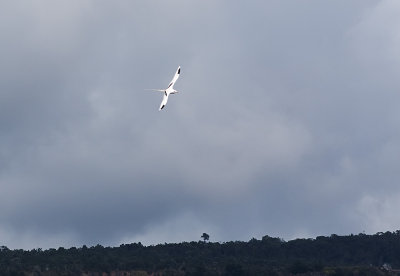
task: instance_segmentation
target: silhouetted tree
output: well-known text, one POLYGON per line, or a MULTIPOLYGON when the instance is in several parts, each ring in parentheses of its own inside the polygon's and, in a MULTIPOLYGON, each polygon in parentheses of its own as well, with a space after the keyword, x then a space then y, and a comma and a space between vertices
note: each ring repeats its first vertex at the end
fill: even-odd
POLYGON ((207 233, 203 233, 201 237, 201 239, 202 237, 205 243, 208 239, 209 241, 209 235, 207 233))

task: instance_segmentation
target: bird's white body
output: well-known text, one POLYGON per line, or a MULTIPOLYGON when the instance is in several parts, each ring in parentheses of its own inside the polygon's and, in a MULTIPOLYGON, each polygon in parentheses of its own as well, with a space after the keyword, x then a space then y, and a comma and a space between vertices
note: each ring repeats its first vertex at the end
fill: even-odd
POLYGON ((176 72, 167 89, 163 90, 159 89, 151 89, 151 90, 163 92, 164 93, 162 101, 160 105, 159 110, 162 110, 165 106, 167 103, 169 95, 172 94, 178 93, 179 92, 174 89, 174 85, 178 78, 179 78, 180 72, 180 66, 179 66, 176 72))

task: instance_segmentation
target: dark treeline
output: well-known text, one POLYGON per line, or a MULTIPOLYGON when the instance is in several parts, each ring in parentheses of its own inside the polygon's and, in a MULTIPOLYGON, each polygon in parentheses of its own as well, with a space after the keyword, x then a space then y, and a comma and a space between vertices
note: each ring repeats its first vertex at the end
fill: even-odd
POLYGON ((300 239, 285 241, 281 239, 264 236, 261 240, 253 239, 247 242, 238 241, 221 243, 209 242, 185 242, 177 244, 167 244, 151 246, 144 246, 139 243, 123 244, 118 247, 104 247, 100 245, 91 247, 50 249, 46 250, 34 249, 29 251, 23 250, 11 250, 4 246, 0 247, 0 275, 156 275, 289 275, 293 274, 324 275, 389 275, 398 273, 396 268, 400 268, 400 231, 369 235, 363 234, 344 236, 332 235, 328 237, 321 236, 314 239, 300 239))

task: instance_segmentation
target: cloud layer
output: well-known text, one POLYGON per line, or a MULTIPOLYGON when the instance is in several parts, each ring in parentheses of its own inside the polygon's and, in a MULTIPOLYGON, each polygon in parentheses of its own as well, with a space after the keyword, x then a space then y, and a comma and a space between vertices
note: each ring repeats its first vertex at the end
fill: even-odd
POLYGON ((142 3, 121 0, 111 4, 104 1, 65 1, 55 3, 44 1, 0 4, 0 61, 0 242, 11 248, 74 246, 101 244, 108 245, 140 241, 146 244, 199 240, 202 233, 207 232, 213 241, 244 240, 270 235, 287 239, 323 235, 395 230, 400 228, 400 221, 396 216, 400 192, 397 183, 400 179, 400 107, 398 74, 400 67, 400 20, 397 15, 400 7, 397 1, 337 1, 329 3, 310 1, 307 5, 285 1, 251 1, 243 4, 224 1, 204 1, 200 3, 149 1, 142 3), (180 94, 172 95, 164 111, 158 112, 161 95, 143 90, 147 88, 165 88, 179 64, 183 72, 175 87, 180 94))

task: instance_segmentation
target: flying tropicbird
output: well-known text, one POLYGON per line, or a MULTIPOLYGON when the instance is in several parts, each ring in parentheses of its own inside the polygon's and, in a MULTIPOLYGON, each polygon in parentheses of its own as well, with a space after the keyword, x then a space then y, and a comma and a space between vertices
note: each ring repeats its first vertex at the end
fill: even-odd
POLYGON ((167 103, 169 95, 172 94, 179 93, 173 87, 175 83, 179 77, 180 73, 180 66, 179 66, 173 78, 167 88, 168 89, 161 90, 163 89, 146 89, 155 91, 164 92, 163 98, 159 108, 159 110, 162 110, 165 106, 167 103))

